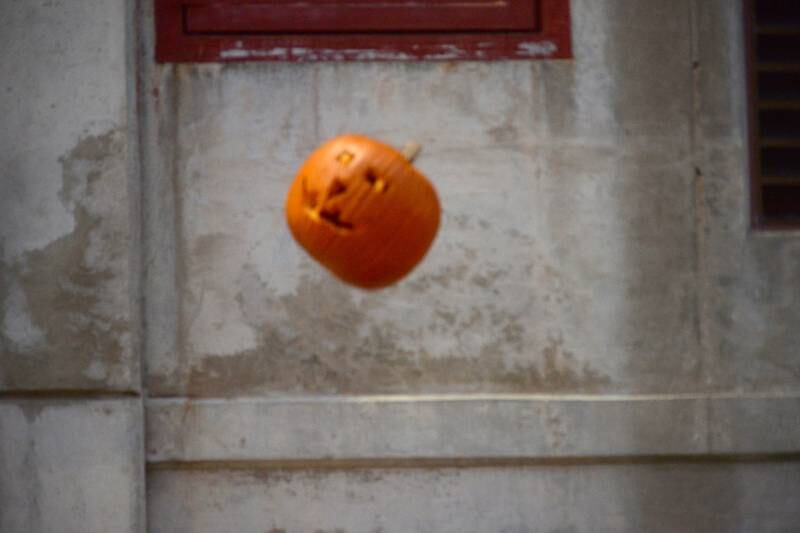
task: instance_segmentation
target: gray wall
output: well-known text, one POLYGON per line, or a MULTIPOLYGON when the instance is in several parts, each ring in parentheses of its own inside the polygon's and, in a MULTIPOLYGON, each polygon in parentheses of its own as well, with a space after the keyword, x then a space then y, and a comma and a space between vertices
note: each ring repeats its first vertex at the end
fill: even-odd
POLYGON ((139 176, 136 170, 135 111, 131 106, 132 6, 123 0, 0 1, 0 297, 0 530, 4 533, 129 532, 144 531, 143 418, 140 383, 138 233, 139 176))
POLYGON ((748 230, 744 138, 744 88, 739 11, 735 2, 618 1, 573 1, 574 62, 167 65, 148 69, 148 108, 148 282, 154 296, 149 302, 148 388, 153 396, 193 395, 467 393, 671 394, 676 393, 791 391, 796 388, 800 362, 794 357, 800 334, 800 308, 794 305, 799 244, 792 235, 754 234, 748 230), (400 145, 411 138, 425 146, 418 167, 432 178, 442 197, 445 221, 426 262, 404 282, 387 291, 366 294, 338 285, 294 245, 283 222, 282 205, 287 185, 304 156, 323 139, 354 130, 400 145))
POLYGON ((142 531, 145 502, 149 530, 160 532, 386 532, 793 531, 800 520, 792 495, 800 488, 800 372, 799 241, 796 233, 759 233, 749 230, 742 38, 738 0, 572 0, 575 60, 549 62, 154 65, 151 2, 83 2, 9 3, 2 7, 3 72, 11 72, 0 96, 4 116, 0 333, 0 432, 0 469, 0 531, 55 531, 70 503, 52 477, 80 486, 83 531, 142 531), (435 183, 443 203, 443 225, 429 256, 405 281, 385 291, 366 293, 341 285, 304 255, 285 228, 282 209, 286 190, 301 160, 324 139, 352 130, 398 145, 412 139, 424 145, 417 166, 435 183), (101 457, 102 481, 83 463, 101 457), (37 475, 16 482, 17 473, 32 469, 37 475), (146 503, 140 490, 147 462, 146 503), (106 516, 108 505, 128 511, 106 516))

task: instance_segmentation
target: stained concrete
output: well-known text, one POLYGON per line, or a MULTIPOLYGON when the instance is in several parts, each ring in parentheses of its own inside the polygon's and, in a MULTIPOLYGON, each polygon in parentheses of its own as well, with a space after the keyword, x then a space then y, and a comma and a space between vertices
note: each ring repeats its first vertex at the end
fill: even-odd
POLYGON ((787 533, 795 530, 800 517, 795 496, 800 486, 800 471, 796 463, 695 464, 674 463, 621 465, 597 464, 434 469, 376 469, 253 471, 154 471, 148 502, 151 530, 155 533, 199 533, 229 531, 244 533, 380 533, 486 533, 529 533, 666 532, 787 533))
MULTIPOLYGON (((716 167, 698 164, 707 147, 699 130, 706 121, 727 121, 736 127, 726 138, 728 151, 742 156, 742 116, 714 99, 720 86, 733 87, 737 80, 739 30, 726 7, 712 39, 697 27, 713 19, 714 7, 684 1, 665 6, 658 2, 573 2, 574 60, 562 62, 176 65, 153 66, 148 76, 148 225, 148 281, 153 298, 149 303, 148 385, 154 395, 230 396, 259 394, 510 393, 681 393, 729 391, 741 384, 723 377, 718 355, 724 347, 710 338, 719 313, 712 308, 707 257, 714 243, 702 237, 709 219, 697 168, 710 175, 716 167), (441 232, 422 265, 398 286, 376 293, 364 293, 341 285, 306 257, 291 240, 282 216, 284 193, 303 157, 324 139, 345 131, 359 131, 398 145, 412 138, 424 146, 418 165, 438 187, 444 210, 441 232), (701 93, 716 103, 707 113, 701 93)), ((743 355, 729 371, 733 375, 752 375, 748 391, 775 385, 774 373, 765 365, 754 366, 743 355)), ((743 247, 758 246, 742 225, 735 236, 743 247)), ((778 283, 791 282, 795 266, 786 258, 778 283)), ((751 287, 763 282, 755 270, 737 285, 751 287)), ((779 384, 789 390, 797 380, 786 374, 779 384)), ((778 326, 790 337, 792 318, 778 326)), ((745 167, 718 169, 733 170, 743 183, 745 167)), ((726 186, 739 191, 736 178, 726 186)))
POLYGON ((136 202, 131 196, 129 138, 126 20, 128 8, 123 0, 101 4, 92 1, 5 2, 0 10, 0 62, 3 80, 0 92, 2 193, 0 202, 0 390, 71 389, 130 390, 138 386, 139 359, 133 348, 136 326, 134 257, 136 225, 133 215, 136 202))
POLYGON ((141 533, 145 531, 144 512, 143 403, 136 395, 140 389, 138 225, 138 179, 135 158, 135 121, 130 90, 134 72, 131 68, 132 3, 121 0, 102 2, 87 0, 36 0, 20 2, 0 2, 0 219, 0 530, 4 533, 141 533))
POLYGON ((575 60, 549 62, 154 65, 151 2, 48 1, 6 2, 0 8, 1 144, 0 249, 0 527, 3 531, 143 531, 144 405, 148 412, 148 515, 151 531, 551 531, 792 531, 796 526, 799 331, 797 233, 754 232, 748 222, 743 63, 739 1, 572 0, 575 60), (444 208, 442 229, 429 255, 413 274, 391 289, 369 294, 341 285, 302 253, 285 229, 283 199, 299 163, 320 141, 345 131, 358 131, 398 145, 412 139, 424 145, 418 164, 439 189, 444 208), (143 402, 138 380, 143 365, 149 400, 143 402), (133 112, 135 82, 142 108, 133 112), (139 302, 145 326, 140 349, 139 302))
POLYGON ((696 139, 696 177, 697 200, 700 211, 697 233, 699 247, 700 296, 705 318, 702 333, 707 355, 708 383, 743 390, 759 389, 777 391, 796 390, 800 373, 800 362, 797 357, 800 338, 800 244, 798 232, 753 231, 749 227, 749 196, 746 170, 748 165, 745 122, 745 76, 741 49, 742 29, 736 11, 727 7, 726 2, 717 1, 699 4, 696 13, 698 32, 697 65, 697 106, 701 110, 693 126, 696 139))
POLYGON ((797 233, 761 233, 749 229, 740 1, 572 0, 574 59, 569 62, 151 65, 146 68, 145 225, 149 479, 148 515, 153 531, 384 532, 792 531, 796 525, 798 385, 797 233), (354 130, 399 145, 413 138, 424 146, 416 165, 435 183, 443 203, 442 230, 424 262, 397 286, 373 294, 347 288, 305 257, 284 227, 283 197, 302 158, 327 137, 354 130))
POLYGON ((379 462, 456 461, 466 464, 500 458, 532 460, 614 458, 619 461, 707 456, 722 457, 792 454, 800 447, 800 397, 722 395, 670 397, 526 396, 513 395, 324 397, 293 399, 149 400, 146 434, 148 459, 153 464, 208 464, 213 462, 268 465, 273 468, 285 463, 322 466, 331 461, 379 462))
POLYGON ((79 398, 65 399, 0 400, 0 531, 11 533, 35 532, 40 533, 139 533, 144 531, 144 485, 142 462, 141 403, 136 399, 87 401, 79 398))

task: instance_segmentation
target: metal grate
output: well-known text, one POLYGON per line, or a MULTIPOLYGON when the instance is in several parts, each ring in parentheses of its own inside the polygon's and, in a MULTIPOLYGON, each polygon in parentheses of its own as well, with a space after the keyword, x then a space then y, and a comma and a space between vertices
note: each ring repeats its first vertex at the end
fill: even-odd
POLYGON ((753 225, 760 228, 800 228, 800 0, 745 0, 746 41, 748 57, 749 85, 749 121, 751 156, 751 190, 753 225))

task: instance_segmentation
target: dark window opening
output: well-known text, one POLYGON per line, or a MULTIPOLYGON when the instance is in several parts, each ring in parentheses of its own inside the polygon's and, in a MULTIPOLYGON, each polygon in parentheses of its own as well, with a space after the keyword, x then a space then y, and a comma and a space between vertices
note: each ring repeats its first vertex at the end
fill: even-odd
POLYGON ((748 62, 751 201, 753 225, 759 228, 800 228, 800 0, 745 0, 746 42, 748 62))

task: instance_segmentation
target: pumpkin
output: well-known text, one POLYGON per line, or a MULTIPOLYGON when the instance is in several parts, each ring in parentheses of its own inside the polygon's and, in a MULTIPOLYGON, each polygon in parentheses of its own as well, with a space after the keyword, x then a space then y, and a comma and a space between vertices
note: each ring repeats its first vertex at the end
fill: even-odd
POLYGON ((434 240, 440 221, 440 204, 435 190, 427 178, 413 167, 410 160, 394 148, 364 136, 348 134, 329 140, 316 149, 302 165, 289 189, 285 209, 287 223, 296 241, 315 259, 341 280, 364 289, 375 289, 391 285, 405 276, 422 260, 434 240))

